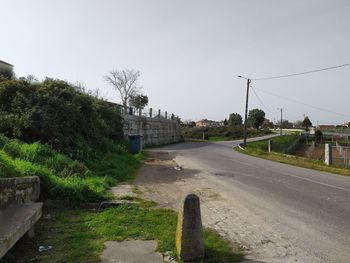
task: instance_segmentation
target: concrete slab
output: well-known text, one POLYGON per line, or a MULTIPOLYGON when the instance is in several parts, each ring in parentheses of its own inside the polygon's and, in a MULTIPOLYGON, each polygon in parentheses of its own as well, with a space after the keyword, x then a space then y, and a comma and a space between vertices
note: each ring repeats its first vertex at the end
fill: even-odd
POLYGON ((12 246, 27 232, 31 229, 41 216, 42 207, 42 203, 27 203, 23 204, 17 205, 14 204, 9 206, 4 210, 0 211, 0 260, 12 246))
POLYGON ((116 241, 107 241, 105 244, 106 248, 102 254, 101 259, 101 263, 141 263, 139 262, 148 263, 163 263, 163 258, 161 254, 155 251, 157 244, 155 241, 151 240, 144 241, 142 240, 131 240, 129 241, 118 242, 116 241))
POLYGON ((109 190, 112 194, 118 198, 120 198, 124 196, 137 197, 137 194, 132 191, 132 185, 124 184, 120 185, 118 185, 113 187, 109 190))

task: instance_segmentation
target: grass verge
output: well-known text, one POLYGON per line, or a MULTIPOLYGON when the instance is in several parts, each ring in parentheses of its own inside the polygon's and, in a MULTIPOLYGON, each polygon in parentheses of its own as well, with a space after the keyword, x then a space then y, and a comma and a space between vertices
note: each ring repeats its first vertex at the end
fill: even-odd
POLYGON ((143 154, 131 155, 121 145, 111 144, 108 150, 103 152, 99 151, 95 151, 83 160, 73 160, 66 155, 60 154, 47 145, 37 143, 24 143, 17 140, 12 140, 0 134, 0 177, 8 177, 39 176, 41 181, 41 191, 45 198, 65 200, 70 203, 91 202, 99 201, 110 198, 110 194, 106 191, 110 186, 120 182, 131 180, 134 178, 143 158, 143 154))
POLYGON ((292 144, 294 140, 286 138, 280 137, 275 139, 282 141, 282 145, 278 146, 277 149, 278 150, 282 152, 269 152, 268 154, 267 149, 268 140, 253 142, 248 143, 244 150, 238 149, 240 148, 235 148, 235 150, 240 152, 246 154, 265 159, 296 166, 321 171, 332 173, 345 176, 350 176, 350 169, 346 169, 332 166, 328 166, 324 164, 322 160, 313 160, 306 158, 282 153, 284 149, 290 145, 291 142, 292 144))
MULTIPOLYGON (((14 262, 28 262, 33 261, 54 263, 59 262, 100 262, 100 256, 104 248, 104 242, 113 240, 116 241, 122 241, 126 239, 143 239, 147 240, 154 239, 158 241, 158 246, 157 250, 161 252, 170 251, 175 257, 175 236, 177 219, 177 215, 174 211, 165 209, 156 209, 153 203, 149 202, 141 202, 141 205, 122 205, 116 208, 111 208, 101 212, 97 212, 79 209, 51 210, 46 209, 41 220, 36 225, 37 234, 34 241, 28 240, 24 238, 19 242, 14 247, 1 262, 5 263, 14 262), (45 252, 39 253, 37 247, 41 245, 52 246, 51 250, 45 252)), ((213 231, 205 230, 205 243, 206 257, 204 262, 236 262, 241 259, 243 255, 238 246, 232 248, 232 245, 223 240, 213 231)))
POLYGON ((222 136, 211 136, 210 138, 209 136, 209 141, 215 141, 213 142, 220 141, 226 141, 230 140, 230 138, 222 136))

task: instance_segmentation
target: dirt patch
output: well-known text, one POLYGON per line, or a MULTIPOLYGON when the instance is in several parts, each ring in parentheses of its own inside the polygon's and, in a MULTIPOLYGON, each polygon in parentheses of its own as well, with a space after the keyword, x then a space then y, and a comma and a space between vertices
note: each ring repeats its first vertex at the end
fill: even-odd
POLYGON ((200 197, 202 202, 215 199, 216 200, 222 198, 219 194, 213 191, 199 176, 201 171, 193 169, 184 169, 175 162, 172 155, 166 152, 150 152, 149 156, 140 170, 139 174, 134 183, 141 191, 144 198, 157 202, 160 207, 169 207, 177 210, 179 205, 187 193, 195 193, 200 197))

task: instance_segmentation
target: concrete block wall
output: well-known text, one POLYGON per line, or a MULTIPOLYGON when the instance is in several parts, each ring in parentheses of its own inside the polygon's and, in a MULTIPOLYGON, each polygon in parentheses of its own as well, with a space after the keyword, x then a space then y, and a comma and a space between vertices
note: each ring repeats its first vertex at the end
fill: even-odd
POLYGON ((143 146, 152 146, 166 144, 174 143, 182 141, 181 131, 180 126, 177 120, 166 119, 162 117, 156 117, 152 118, 148 117, 131 115, 123 115, 124 121, 124 132, 125 136, 134 135, 139 135, 143 136, 143 146))

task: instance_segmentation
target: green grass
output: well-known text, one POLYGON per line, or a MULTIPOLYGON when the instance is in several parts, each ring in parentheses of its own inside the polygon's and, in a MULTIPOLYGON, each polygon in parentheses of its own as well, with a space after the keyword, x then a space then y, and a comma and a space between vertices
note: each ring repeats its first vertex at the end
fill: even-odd
POLYGON ((292 155, 284 154, 285 149, 291 146, 295 142, 293 138, 296 136, 285 136, 279 137, 273 139, 274 143, 272 143, 272 151, 274 152, 268 153, 267 150, 268 140, 253 142, 248 143, 244 151, 237 148, 234 149, 240 152, 246 154, 266 159, 300 167, 312 169, 327 172, 346 176, 350 176, 350 169, 346 169, 332 166, 328 166, 324 164, 322 160, 314 160, 302 157, 292 155), (293 137, 289 139, 288 137, 293 137))
POLYGON ((209 141, 215 141, 213 142, 218 141, 226 141, 231 140, 227 137, 221 136, 211 136, 210 138, 209 136, 209 141))
MULTIPOLYGON (((290 135, 286 136, 276 137, 272 139, 271 140, 271 150, 274 152, 284 153, 288 153, 290 148, 291 147, 296 143, 298 142, 298 136, 294 135, 290 135)), ((249 152, 259 153, 268 151, 268 140, 264 140, 260 141, 248 143, 245 149, 249 152)))
MULTIPOLYGON (((158 244, 157 250, 161 252, 170 251, 175 257, 175 236, 177 220, 177 215, 174 211, 165 209, 156 209, 151 202, 143 202, 139 205, 122 205, 116 208, 112 208, 99 212, 95 212, 84 210, 71 210, 55 211, 45 210, 43 217, 36 225, 37 231, 37 235, 34 242, 24 239, 11 250, 4 260, 3 263, 14 262, 28 262, 35 257, 38 262, 100 262, 100 256, 104 248, 104 242, 109 241, 122 241, 128 239, 132 239, 157 240, 158 244), (37 245, 49 245, 53 247, 49 252, 37 253, 37 245)), ((234 247, 223 240, 213 231, 205 230, 205 244, 206 258, 203 262, 236 262, 244 256, 237 246, 234 247)))
POLYGON ((142 160, 144 154, 131 155, 121 146, 112 144, 107 152, 94 152, 84 160, 73 160, 67 156, 52 150, 49 146, 38 143, 24 143, 17 140, 11 140, 0 134, 0 178, 3 177, 39 176, 41 181, 41 191, 46 198, 65 200, 71 203, 88 202, 95 202, 110 198, 107 188, 119 182, 128 181, 133 179, 142 160))

